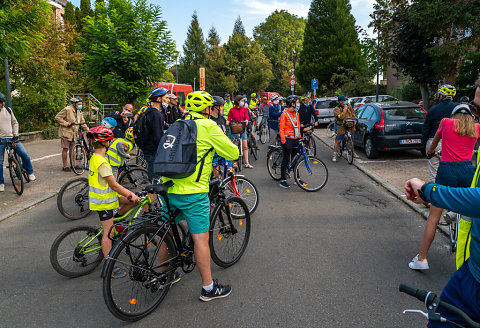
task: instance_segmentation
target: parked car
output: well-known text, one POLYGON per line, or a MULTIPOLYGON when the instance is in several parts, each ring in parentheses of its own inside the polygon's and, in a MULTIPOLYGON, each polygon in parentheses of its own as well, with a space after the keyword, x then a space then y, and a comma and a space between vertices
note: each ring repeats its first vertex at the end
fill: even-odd
POLYGON ((421 131, 426 115, 419 105, 409 102, 400 102, 395 102, 373 103, 363 105, 355 110, 358 121, 354 139, 355 145, 365 149, 367 158, 377 158, 380 151, 401 150, 408 150, 412 149, 421 151, 423 155, 425 152, 421 142, 421 131))
MULTIPOLYGON (((374 96, 369 96, 357 97, 355 103, 354 108, 358 107, 366 103, 369 103, 376 102, 376 95, 372 95, 374 96)), ((395 101, 397 100, 396 98, 389 95, 379 95, 378 103, 379 102, 391 101, 395 101)))
POLYGON ((193 92, 193 89, 191 85, 184 84, 168 83, 164 83, 166 82, 162 83, 158 83, 156 87, 164 87, 179 98, 178 101, 178 106, 182 107, 183 109, 185 106, 185 101, 186 97, 189 93, 193 92))
POLYGON ((337 105, 338 104, 337 99, 337 97, 325 97, 323 98, 316 98, 314 102, 314 108, 319 120, 318 119, 319 124, 326 123, 328 124, 334 120, 334 109, 337 105))

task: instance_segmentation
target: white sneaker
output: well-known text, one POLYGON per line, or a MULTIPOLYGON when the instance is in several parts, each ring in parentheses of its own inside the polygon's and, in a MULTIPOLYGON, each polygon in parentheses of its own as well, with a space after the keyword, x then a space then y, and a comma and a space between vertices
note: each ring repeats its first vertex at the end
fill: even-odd
POLYGON ((4 192, 5 188, 5 185, 4 184, 0 184, 0 192, 4 192))
POLYGON ((413 270, 428 270, 429 268, 428 261, 425 259, 421 261, 418 260, 418 253, 412 260, 409 264, 409 268, 413 270))
POLYGON ((30 181, 35 181, 36 179, 35 175, 33 173, 29 175, 28 176, 30 181))
POLYGON ((337 156, 335 155, 333 155, 332 162, 337 162, 337 156))

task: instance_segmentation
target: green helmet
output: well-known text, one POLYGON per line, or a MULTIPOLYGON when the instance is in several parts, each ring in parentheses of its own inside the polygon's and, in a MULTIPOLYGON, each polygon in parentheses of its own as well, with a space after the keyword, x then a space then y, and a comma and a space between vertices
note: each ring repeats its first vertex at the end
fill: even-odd
POLYGON ((196 92, 189 93, 186 98, 185 103, 185 109, 189 111, 200 112, 214 104, 214 100, 212 96, 208 93, 204 91, 194 91, 196 92))

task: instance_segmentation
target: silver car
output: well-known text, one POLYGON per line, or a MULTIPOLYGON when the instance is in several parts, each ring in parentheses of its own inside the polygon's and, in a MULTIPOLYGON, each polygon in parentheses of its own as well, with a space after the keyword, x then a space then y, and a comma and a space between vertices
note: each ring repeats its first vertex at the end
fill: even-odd
POLYGON ((323 98, 316 98, 314 104, 314 108, 317 115, 319 124, 323 123, 327 124, 333 121, 334 119, 334 109, 337 105, 338 104, 337 99, 337 97, 325 97, 323 98))

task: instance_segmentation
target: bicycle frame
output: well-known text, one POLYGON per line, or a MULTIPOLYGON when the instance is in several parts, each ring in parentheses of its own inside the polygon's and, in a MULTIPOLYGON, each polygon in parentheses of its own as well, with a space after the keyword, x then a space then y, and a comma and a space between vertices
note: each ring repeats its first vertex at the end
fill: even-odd
MULTIPOLYGON (((300 146, 301 151, 297 154, 293 160, 294 161, 289 162, 289 164, 287 167, 288 172, 292 171, 299 160, 303 157, 305 158, 305 162, 307 169, 308 173, 311 174, 313 173, 309 165, 308 161, 308 157, 303 144, 303 140, 302 139, 300 146)), ((282 154, 283 156, 283 152, 282 150, 282 154)))

